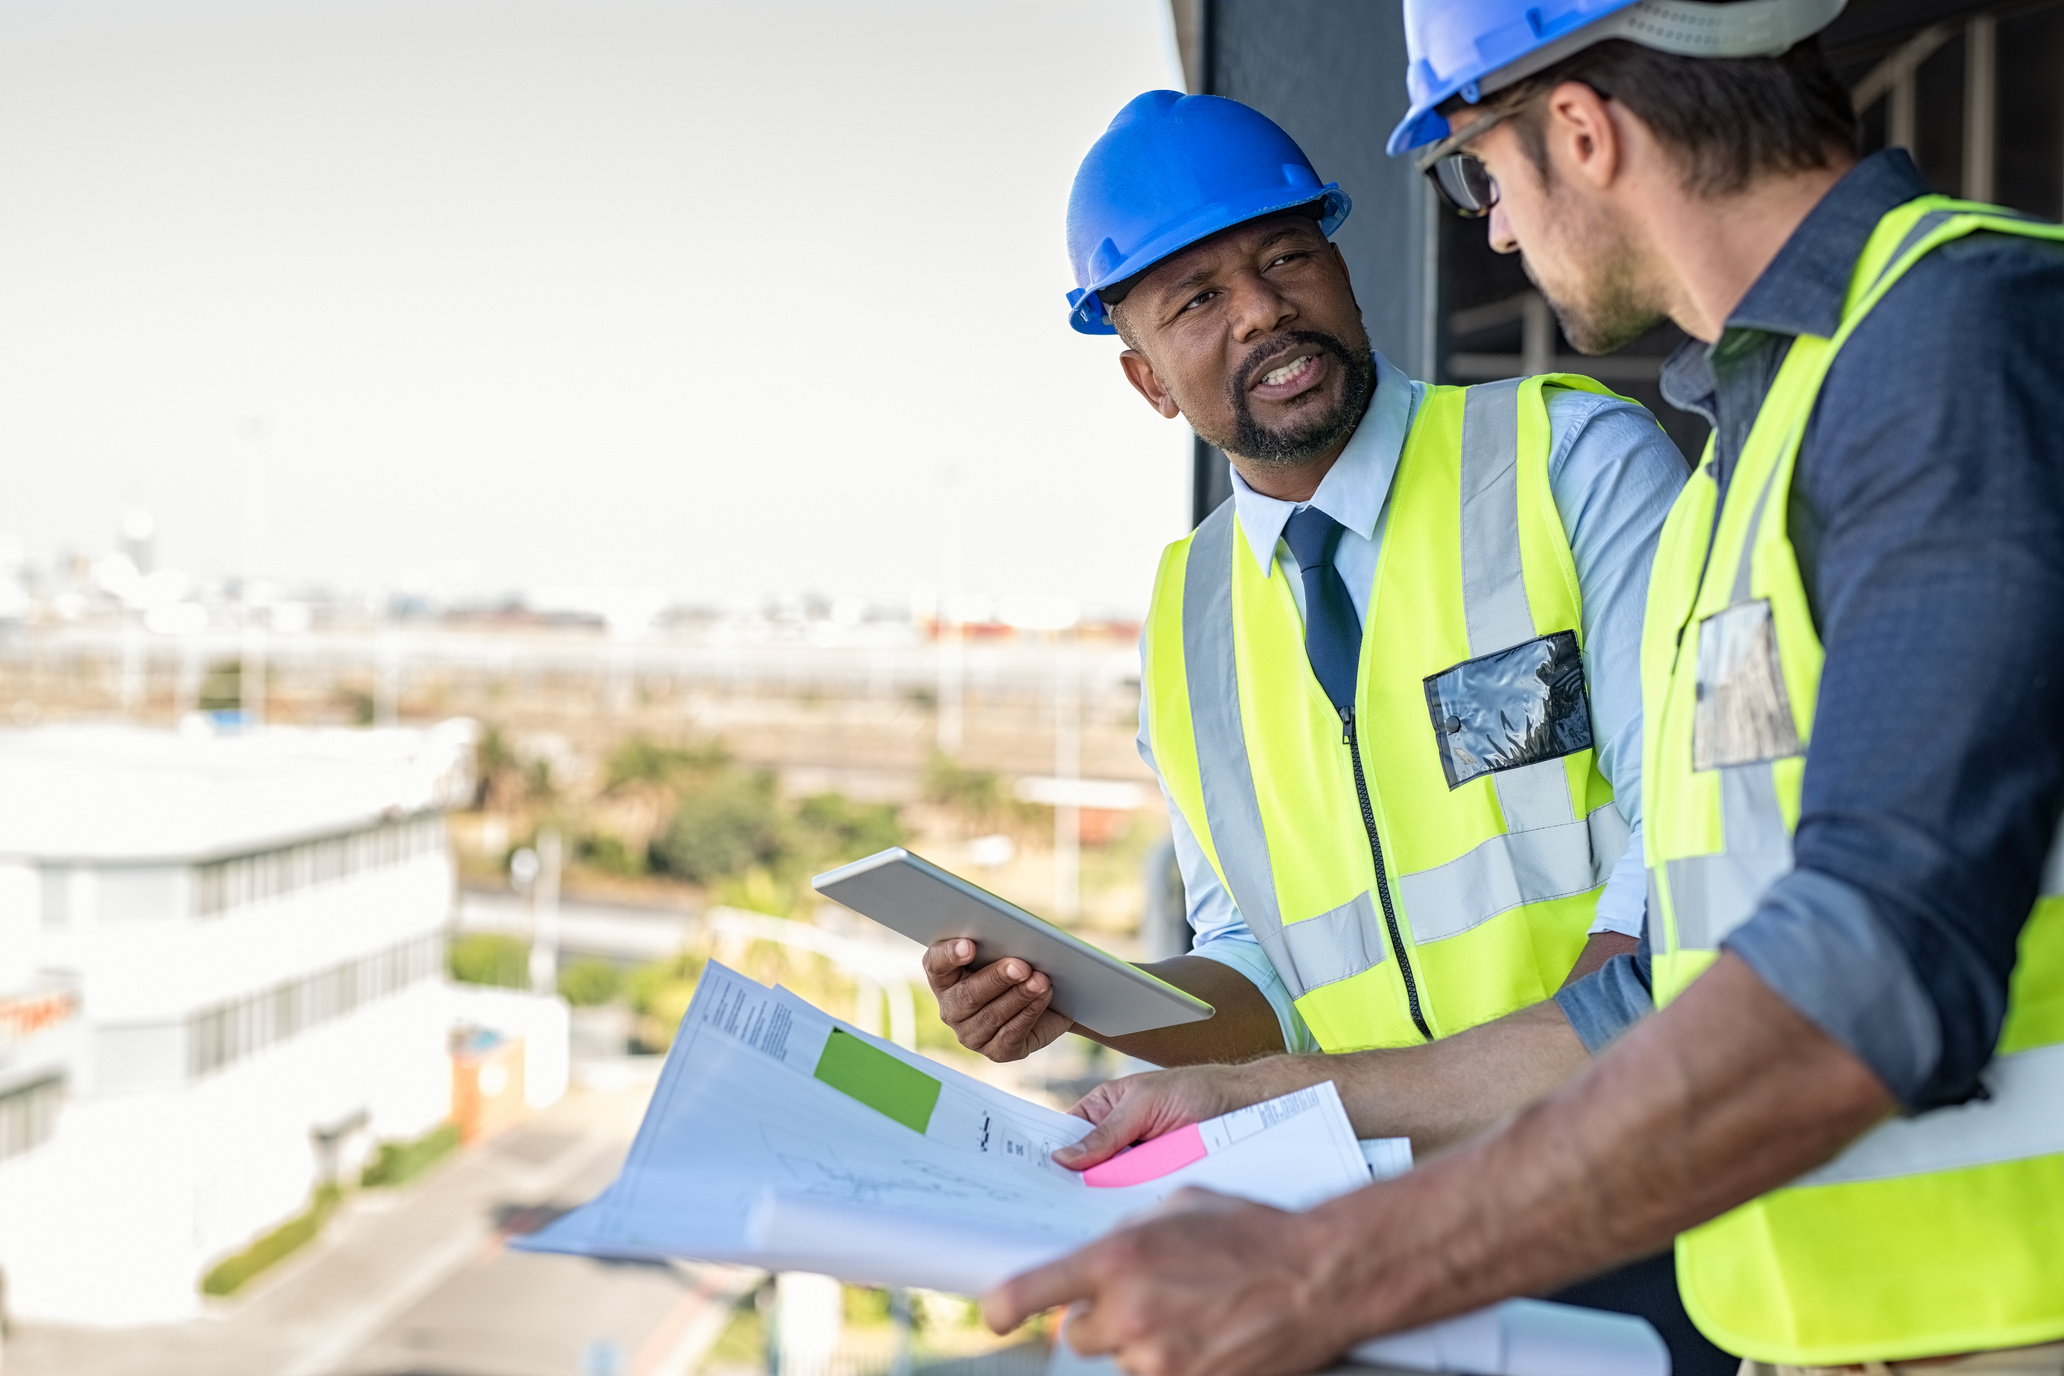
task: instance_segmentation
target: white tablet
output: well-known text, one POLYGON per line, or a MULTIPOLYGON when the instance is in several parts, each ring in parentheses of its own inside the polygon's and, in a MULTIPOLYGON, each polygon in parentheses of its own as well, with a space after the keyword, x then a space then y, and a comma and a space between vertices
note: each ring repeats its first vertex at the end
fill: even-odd
POLYGON ((816 891, 926 945, 950 938, 970 938, 977 944, 973 969, 1006 957, 1018 957, 1050 977, 1054 987, 1053 1007, 1081 1025, 1112 1037, 1208 1019, 1214 1011, 1210 1004, 1122 960, 898 846, 815 877, 816 891))

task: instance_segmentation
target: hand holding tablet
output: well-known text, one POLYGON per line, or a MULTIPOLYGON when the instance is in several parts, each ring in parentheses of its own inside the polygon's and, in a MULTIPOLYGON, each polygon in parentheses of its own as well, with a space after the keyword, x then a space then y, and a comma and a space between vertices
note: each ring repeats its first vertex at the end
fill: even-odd
POLYGON ((1211 1005, 898 846, 814 878, 815 890, 926 945, 962 937, 975 943, 974 970, 1014 956, 1053 981, 1052 1008, 1078 1024, 1106 1036, 1122 1036, 1211 1018, 1211 1005))

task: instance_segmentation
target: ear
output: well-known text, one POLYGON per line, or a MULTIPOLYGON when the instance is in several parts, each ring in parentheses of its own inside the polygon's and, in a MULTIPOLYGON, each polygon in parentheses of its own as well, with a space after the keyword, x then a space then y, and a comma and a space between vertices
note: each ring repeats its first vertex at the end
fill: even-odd
POLYGON ((1159 414, 1168 419, 1175 419, 1181 412, 1173 396, 1163 384, 1145 355, 1137 350, 1128 348, 1119 354, 1119 361, 1128 381, 1159 414))
POLYGON ((1556 86, 1547 96, 1544 114, 1544 133, 1551 161, 1572 177, 1601 191, 1610 185, 1621 171, 1627 150, 1610 101, 1585 83, 1573 81, 1556 86))

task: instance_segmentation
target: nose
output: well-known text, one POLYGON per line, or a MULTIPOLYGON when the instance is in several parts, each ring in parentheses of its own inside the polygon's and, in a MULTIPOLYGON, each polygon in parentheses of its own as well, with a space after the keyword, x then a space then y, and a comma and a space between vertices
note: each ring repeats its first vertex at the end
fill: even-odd
POLYGON ((1244 341, 1269 334, 1281 328, 1298 315, 1295 306, 1260 273, 1243 273, 1231 286, 1231 309, 1229 316, 1235 340, 1244 341))
POLYGON ((1502 254, 1511 254, 1519 251, 1521 246, 1507 216, 1502 201, 1493 205, 1487 218, 1487 230, 1489 245, 1493 251, 1502 254))

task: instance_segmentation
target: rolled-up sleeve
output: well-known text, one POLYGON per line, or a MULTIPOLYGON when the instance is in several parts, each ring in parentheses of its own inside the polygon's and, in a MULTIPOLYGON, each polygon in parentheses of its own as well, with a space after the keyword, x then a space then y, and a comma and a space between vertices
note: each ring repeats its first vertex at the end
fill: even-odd
POLYGON ((1589 1053, 1597 1055, 1653 1009, 1648 953, 1645 939, 1638 954, 1615 956, 1590 975, 1559 990, 1554 998, 1589 1053))
POLYGON ((1937 249, 1897 284, 1836 358, 1805 436, 1788 518, 1826 653, 1805 768, 1792 871, 1769 889, 1755 913, 1723 942, 1799 1012, 1857 1055, 1911 1112, 1972 1098, 2000 1036, 2020 935, 2038 893, 2064 801, 2064 424, 2064 248, 1982 237, 1937 249))

